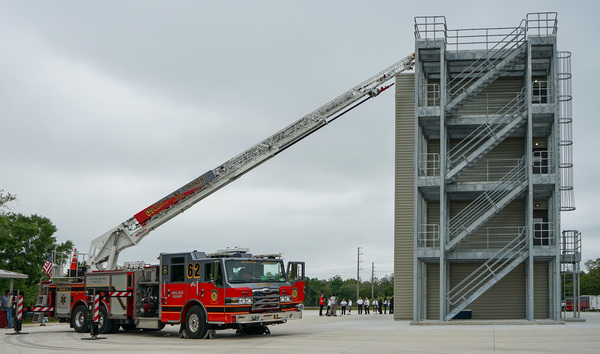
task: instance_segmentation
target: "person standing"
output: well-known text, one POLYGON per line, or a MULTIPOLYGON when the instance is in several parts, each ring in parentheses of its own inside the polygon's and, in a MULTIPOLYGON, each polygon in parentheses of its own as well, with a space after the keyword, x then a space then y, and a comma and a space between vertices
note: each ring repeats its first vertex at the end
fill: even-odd
POLYGON ((348 302, 348 315, 352 314, 351 313, 352 303, 352 301, 349 297, 348 302))
POLYGON ((341 315, 346 315, 347 300, 343 299, 340 304, 341 306, 341 315))
POLYGON ((337 312, 338 298, 336 293, 334 293, 331 297, 331 313, 333 316, 337 316, 337 312))
POLYGON ((373 314, 377 314, 378 310, 379 304, 378 300, 375 298, 374 297, 372 304, 372 305, 374 312, 373 314))
POLYGON ((4 295, 0 298, 0 303, 3 309, 6 310, 7 322, 8 328, 13 328, 13 322, 11 304, 11 299, 10 292, 6 291, 4 295))
POLYGON ((394 313, 394 297, 392 296, 389 301, 389 313, 392 314, 394 313))
POLYGON ((370 302, 367 296, 364 301, 365 314, 370 314, 369 310, 370 302))
POLYGON ((387 299, 387 297, 385 297, 383 301, 383 306, 384 314, 387 314, 387 308, 389 303, 387 299))
POLYGON ((363 312, 363 301, 361 297, 359 295, 357 302, 358 309, 358 313, 360 316, 363 312))
POLYGON ((379 297, 377 301, 378 303, 378 311, 380 315, 382 314, 383 302, 380 297, 379 297))
POLYGON ((321 316, 323 316, 322 311, 324 307, 325 304, 324 297, 323 293, 321 293, 319 299, 319 303, 320 307, 319 314, 321 316))

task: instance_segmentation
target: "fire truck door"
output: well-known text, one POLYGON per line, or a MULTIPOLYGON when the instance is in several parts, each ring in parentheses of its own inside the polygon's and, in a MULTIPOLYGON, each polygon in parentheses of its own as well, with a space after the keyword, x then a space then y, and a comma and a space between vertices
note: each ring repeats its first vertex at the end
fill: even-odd
POLYGON ((206 263, 204 277, 205 283, 204 304, 207 311, 207 320, 210 322, 224 322, 225 308, 225 293, 223 268, 221 262, 217 260, 206 263))
POLYGON ((287 268, 287 272, 288 280, 292 288, 292 301, 295 303, 300 303, 304 300, 305 296, 305 262, 288 262, 287 268))
POLYGON ((163 322, 174 322, 179 321, 181 317, 181 313, 186 301, 186 265, 184 256, 176 255, 167 255, 161 257, 161 264, 162 268, 161 273, 161 318, 163 322))

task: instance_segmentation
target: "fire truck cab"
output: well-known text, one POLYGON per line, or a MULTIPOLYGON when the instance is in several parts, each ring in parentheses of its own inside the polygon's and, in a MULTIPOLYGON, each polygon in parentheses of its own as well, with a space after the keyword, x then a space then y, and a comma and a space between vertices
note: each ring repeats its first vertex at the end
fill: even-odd
POLYGON ((289 320, 301 318, 305 293, 304 262, 288 262, 287 272, 279 255, 268 255, 254 256, 245 250, 238 250, 231 252, 227 250, 208 255, 197 251, 185 253, 160 254, 160 322, 166 324, 175 324, 182 323, 182 331, 186 337, 195 338, 204 337, 209 329, 218 329, 235 328, 245 333, 265 333, 267 325, 284 323, 289 320))

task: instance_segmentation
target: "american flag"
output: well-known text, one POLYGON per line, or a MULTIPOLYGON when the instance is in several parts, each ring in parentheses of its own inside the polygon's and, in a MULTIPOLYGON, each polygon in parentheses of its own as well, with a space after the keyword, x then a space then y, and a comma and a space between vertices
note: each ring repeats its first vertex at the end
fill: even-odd
POLYGON ((52 260, 52 256, 51 254, 45 262, 42 268, 49 278, 52 278, 52 268, 53 264, 52 260))

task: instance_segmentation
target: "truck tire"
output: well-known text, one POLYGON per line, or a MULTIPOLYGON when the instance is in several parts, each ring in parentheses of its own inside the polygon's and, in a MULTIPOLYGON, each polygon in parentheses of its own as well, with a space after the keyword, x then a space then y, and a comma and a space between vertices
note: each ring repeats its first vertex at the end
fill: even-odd
POLYGON ((99 312, 98 325, 98 333, 102 334, 111 333, 112 333, 113 328, 114 324, 114 320, 110 319, 109 318, 108 312, 105 306, 100 306, 99 312))
POLYGON ((86 305, 79 305, 73 313, 71 321, 72 325, 76 332, 80 333, 89 332, 90 330, 90 324, 88 320, 87 307, 86 305))
POLYGON ((195 305, 190 308, 186 314, 186 320, 184 330, 187 338, 196 339, 206 338, 208 331, 208 326, 205 313, 201 306, 195 305))

